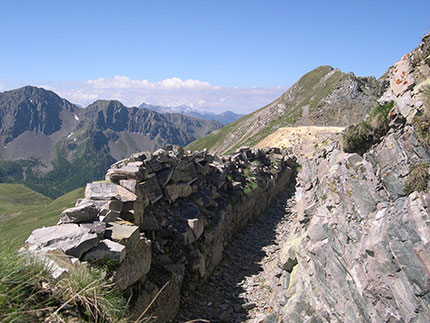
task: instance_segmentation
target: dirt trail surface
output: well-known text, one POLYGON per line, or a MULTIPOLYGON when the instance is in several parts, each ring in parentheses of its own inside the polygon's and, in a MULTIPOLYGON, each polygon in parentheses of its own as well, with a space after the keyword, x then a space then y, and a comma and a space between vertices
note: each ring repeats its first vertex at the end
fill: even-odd
POLYGON ((193 291, 189 290, 182 296, 180 311, 175 322, 261 322, 268 309, 267 304, 270 298, 271 290, 278 283, 281 272, 277 265, 277 261, 282 242, 287 238, 289 225, 294 217, 294 210, 295 202, 293 193, 283 193, 272 204, 266 213, 262 215, 258 221, 251 223, 235 236, 225 250, 222 261, 217 267, 210 278, 200 286, 196 287, 193 291))
POLYGON ((308 126, 301 126, 299 127, 286 127, 280 128, 268 136, 256 145, 253 147, 258 148, 274 147, 287 148, 291 148, 297 156, 311 157, 315 150, 327 146, 332 141, 340 136, 340 134, 344 129, 344 127, 330 127, 308 126))

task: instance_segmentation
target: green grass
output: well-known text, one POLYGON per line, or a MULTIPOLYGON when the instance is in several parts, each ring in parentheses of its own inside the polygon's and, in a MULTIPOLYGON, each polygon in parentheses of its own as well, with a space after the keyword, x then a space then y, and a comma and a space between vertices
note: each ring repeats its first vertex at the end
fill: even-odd
POLYGON ((258 189, 258 184, 254 182, 247 182, 245 187, 244 187, 243 191, 246 195, 250 195, 253 192, 258 189))
POLYGON ((74 206, 77 199, 83 197, 84 193, 84 188, 80 188, 66 194, 53 201, 47 197, 28 188, 19 184, 0 184, 0 243, 11 242, 14 248, 19 248, 34 229, 44 226, 50 226, 57 223, 61 212, 66 208, 74 206))
MULTIPOLYGON (((50 277, 50 269, 44 262, 27 254, 19 254, 9 244, 0 248, 0 322, 64 322, 68 321, 81 322, 127 322, 129 311, 127 300, 108 278, 103 270, 80 264, 76 265, 57 282, 50 277)), ((144 318, 141 322, 145 322, 144 318)))
POLYGON ((33 258, 28 258, 23 255, 18 254, 9 246, 3 245, 0 251, 0 322, 34 322, 39 321, 39 316, 47 313, 55 309, 55 303, 52 296, 49 292, 41 293, 42 283, 47 283, 49 279, 49 271, 47 266, 43 263, 33 258))
POLYGON ((391 102, 381 106, 377 106, 371 111, 366 119, 360 123, 349 127, 345 130, 342 136, 343 151, 350 153, 357 153, 361 155, 370 149, 372 145, 378 143, 384 135, 388 132, 390 119, 389 114, 395 103, 391 102))
POLYGON ((194 141, 184 148, 194 151, 202 150, 206 148, 208 150, 212 148, 217 144, 222 143, 229 134, 242 122, 250 118, 253 113, 251 113, 242 117, 230 124, 218 130, 217 130, 206 136, 198 139, 194 141))
POLYGON ((422 115, 414 118, 415 123, 414 124, 414 128, 416 132, 418 139, 422 145, 429 149, 430 145, 430 86, 427 85, 422 88, 420 93, 424 104, 422 110, 421 108, 422 115))

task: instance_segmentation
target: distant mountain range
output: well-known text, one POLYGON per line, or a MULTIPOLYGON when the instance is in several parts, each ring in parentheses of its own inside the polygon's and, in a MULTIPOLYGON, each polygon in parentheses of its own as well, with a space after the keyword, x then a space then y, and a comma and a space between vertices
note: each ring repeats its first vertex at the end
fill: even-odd
POLYGON ((153 151, 168 144, 185 145, 194 140, 222 127, 222 123, 195 118, 176 113, 162 114, 146 108, 128 108, 118 101, 99 100, 85 108, 80 108, 52 92, 41 88, 27 86, 22 88, 0 93, 0 182, 22 183, 50 197, 55 197, 97 179, 102 179, 108 167, 117 160, 122 159, 137 151, 153 151))
POLYGON ((206 120, 214 120, 226 125, 231 123, 243 116, 242 114, 237 114, 231 111, 227 111, 218 114, 216 113, 205 111, 200 111, 192 108, 186 105, 183 105, 175 107, 168 107, 157 105, 152 105, 144 103, 139 106, 139 108, 144 108, 152 110, 161 113, 178 113, 189 116, 206 120))

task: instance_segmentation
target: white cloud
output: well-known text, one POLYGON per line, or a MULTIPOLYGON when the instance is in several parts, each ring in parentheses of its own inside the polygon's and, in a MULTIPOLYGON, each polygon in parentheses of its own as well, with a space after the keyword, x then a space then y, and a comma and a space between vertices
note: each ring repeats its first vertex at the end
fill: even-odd
POLYGON ((150 104, 169 106, 187 105, 196 109, 215 112, 221 112, 229 110, 239 113, 248 113, 269 103, 281 95, 288 87, 280 86, 270 88, 254 86, 247 88, 216 86, 204 81, 190 79, 184 80, 174 77, 155 82, 144 80, 133 80, 126 76, 118 75, 112 78, 101 78, 80 82, 62 82, 44 87, 53 91, 72 102, 85 106, 98 99, 117 99, 127 106, 137 106, 144 102, 150 104))

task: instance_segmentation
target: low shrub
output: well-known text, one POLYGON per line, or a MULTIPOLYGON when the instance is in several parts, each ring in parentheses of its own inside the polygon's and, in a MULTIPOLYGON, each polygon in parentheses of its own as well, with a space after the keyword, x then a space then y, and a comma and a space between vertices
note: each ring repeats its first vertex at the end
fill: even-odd
POLYGON ((366 120, 357 125, 352 125, 345 130, 342 137, 342 144, 344 152, 363 154, 374 144, 379 142, 384 135, 388 132, 390 119, 389 114, 395 103, 391 102, 381 106, 375 107, 369 114, 366 120))
POLYGON ((347 128, 344 132, 342 138, 342 145, 345 152, 351 153, 355 152, 361 154, 362 154, 368 150, 372 144, 373 140, 371 136, 371 128, 369 124, 365 121, 364 121, 357 125, 353 125, 347 128))

